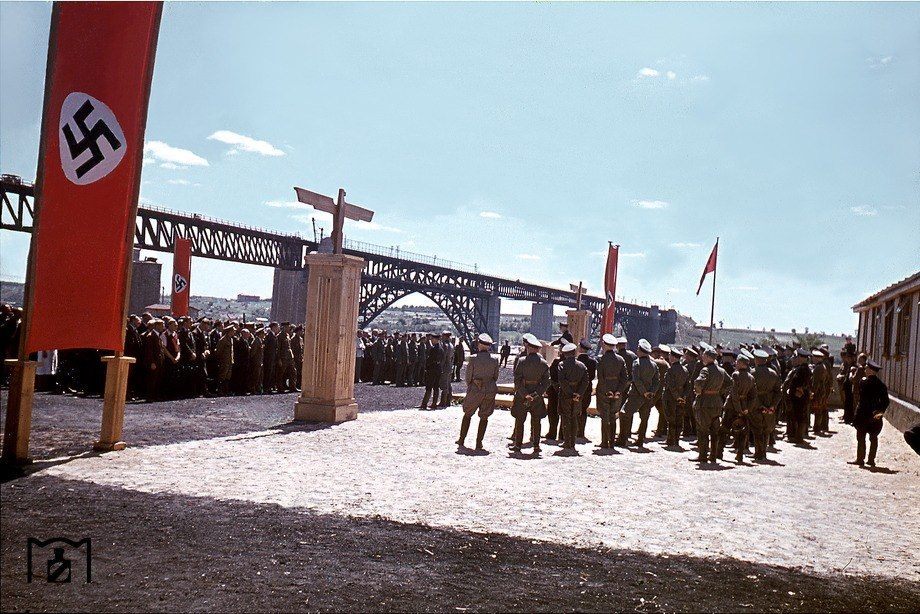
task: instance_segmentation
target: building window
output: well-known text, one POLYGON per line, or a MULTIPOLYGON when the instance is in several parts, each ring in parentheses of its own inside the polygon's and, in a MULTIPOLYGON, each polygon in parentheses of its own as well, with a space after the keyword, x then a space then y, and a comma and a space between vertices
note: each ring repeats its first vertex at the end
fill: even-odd
POLYGON ((882 348, 883 356, 887 358, 892 356, 892 342, 895 317, 895 301, 892 300, 885 303, 883 311, 883 328, 882 326, 883 339, 882 348))
POLYGON ((895 311, 897 320, 897 332, 895 346, 895 351, 898 356, 907 356, 909 353, 910 343, 912 308, 912 295, 908 294, 900 297, 898 306, 895 311))

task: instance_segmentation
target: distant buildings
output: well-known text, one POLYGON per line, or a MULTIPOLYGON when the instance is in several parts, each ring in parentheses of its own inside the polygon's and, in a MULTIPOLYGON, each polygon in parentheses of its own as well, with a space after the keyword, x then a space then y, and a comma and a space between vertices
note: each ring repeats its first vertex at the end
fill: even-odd
POLYGON ((237 302, 258 302, 262 300, 259 296, 255 295, 239 294, 237 296, 237 302))

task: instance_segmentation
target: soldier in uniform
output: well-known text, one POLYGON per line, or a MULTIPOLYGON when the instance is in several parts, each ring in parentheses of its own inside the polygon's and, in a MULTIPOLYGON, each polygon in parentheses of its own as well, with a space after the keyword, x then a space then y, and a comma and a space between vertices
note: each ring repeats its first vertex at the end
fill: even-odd
POLYGON ((426 336, 420 335, 417 344, 417 357, 415 367, 415 386, 425 386, 425 371, 428 353, 430 346, 426 336))
POLYGON ((769 353, 762 349, 756 349, 753 354, 755 359, 755 367, 753 373, 756 395, 756 401, 754 407, 749 416, 750 429, 754 440, 754 460, 766 460, 770 436, 774 431, 776 420, 776 410, 782 397, 781 388, 781 380, 777 372, 768 365, 769 353))
POLYGON ((617 339, 617 351, 622 358, 623 358, 626 365, 627 375, 631 380, 632 377, 632 366, 637 358, 636 354, 627 348, 628 339, 624 336, 617 339))
POLYGON ((248 362, 249 368, 247 385, 249 394, 262 394, 263 386, 264 342, 266 331, 264 327, 261 327, 256 330, 249 348, 249 358, 248 362))
POLYGON ((162 396, 162 389, 161 384, 163 377, 165 350, 160 335, 165 329, 163 321, 154 317, 148 323, 148 330, 144 335, 142 352, 145 376, 145 398, 149 401, 159 400, 162 396))
POLYGON ((499 361, 491 355, 492 338, 487 334, 483 333, 477 336, 477 352, 470 360, 466 368, 465 378, 467 386, 467 391, 462 404, 464 416, 462 420, 460 436, 456 444, 462 448, 465 447, 465 439, 468 432, 473 414, 478 410, 479 422, 476 443, 476 450, 483 450, 483 441, 489 417, 494 411, 499 371, 499 361))
POLYGON ((865 367, 865 377, 859 382, 859 404, 856 409, 854 420, 857 438, 857 459, 852 463, 863 467, 866 450, 866 435, 870 442, 867 463, 870 467, 874 467, 876 458, 878 442, 878 436, 882 430, 884 414, 890 404, 890 399, 886 385, 877 376, 882 367, 874 361, 868 361, 865 367))
POLYGON ((591 343, 587 339, 583 339, 579 344, 579 348, 581 351, 575 359, 585 366, 587 371, 588 385, 587 393, 581 396, 582 402, 581 412, 579 417, 577 438, 584 439, 590 403, 593 390, 593 383, 596 376, 598 361, 589 354, 592 347, 591 343))
POLYGON ((548 423, 548 429, 544 439, 551 440, 563 439, 564 425, 560 423, 559 409, 558 404, 558 370, 562 359, 561 355, 555 357, 549 367, 549 374, 550 384, 546 392, 546 400, 548 423))
POLYGON ((695 399, 693 408, 695 413, 699 456, 693 462, 714 462, 722 409, 722 402, 721 397, 723 390, 730 385, 730 378, 721 367, 717 364, 718 352, 711 346, 703 352, 702 360, 703 366, 694 382, 695 399))
POLYGON ((430 409, 436 409, 438 405, 443 357, 444 348, 438 341, 435 333, 428 333, 426 357, 425 384, 426 387, 422 403, 418 409, 428 409, 427 404, 430 396, 432 397, 430 409))
POLYGON ((811 372, 807 363, 807 359, 810 353, 802 348, 797 348, 792 368, 783 383, 783 390, 787 403, 786 437, 788 442, 802 444, 804 442, 808 427, 808 407, 811 391, 811 372))
POLYGON ((550 345, 557 346, 565 345, 567 343, 574 343, 574 339, 568 329, 568 324, 564 322, 560 322, 559 325, 560 333, 561 331, 560 337, 553 341, 550 345))
POLYGON ((418 345, 415 338, 415 333, 406 335, 406 344, 408 359, 407 361, 405 383, 406 385, 412 387, 416 385, 415 370, 418 354, 418 345))
POLYGON ((271 322, 263 343, 263 392, 267 394, 274 391, 276 367, 278 352, 278 336, 280 329, 277 322, 271 322))
POLYGON ((205 396, 208 394, 207 383, 207 362, 210 354, 208 338, 210 331, 210 321, 206 318, 201 318, 193 329, 192 334, 194 349, 196 356, 192 377, 195 396, 205 396))
POLYGON ((664 379, 666 374, 670 368, 669 358, 671 351, 670 347, 665 344, 660 344, 653 349, 651 358, 659 370, 659 380, 662 384, 653 402, 654 407, 657 409, 658 417, 657 425, 654 431, 654 437, 659 438, 664 437, 667 430, 667 421, 662 408, 662 399, 664 388, 664 379))
POLYGON ((517 362, 514 372, 515 393, 511 412, 515 420, 512 448, 513 452, 520 453, 523 437, 524 423, 529 413, 531 420, 531 437, 534 455, 540 453, 540 422, 545 414, 545 406, 543 396, 549 386, 549 367, 539 352, 542 347, 541 342, 530 332, 523 336, 527 355, 517 362))
POLYGON ((829 392, 828 384, 830 380, 825 360, 825 355, 820 349, 812 350, 812 362, 811 366, 812 384, 810 399, 810 410, 814 417, 813 430, 815 434, 824 434, 829 427, 828 423, 827 397, 829 392))
POLYGON ((440 384, 441 386, 441 398, 440 407, 445 408, 449 406, 452 398, 452 385, 451 385, 454 355, 454 345, 451 340, 452 334, 448 331, 442 331, 442 348, 444 352, 442 360, 442 367, 440 384))
MULTIPOLYGON (((141 357, 143 348, 142 337, 138 329, 140 325, 140 318, 135 314, 131 314, 127 320, 124 349, 124 356, 135 358, 136 366, 130 369, 128 377, 127 399, 136 399, 140 393, 138 383, 141 379, 142 363, 141 357)), ((3 303, 2 308, 7 311, 3 314, 7 321, 0 321, 0 329, 3 329, 5 323, 12 319, 12 309, 7 305, 3 303)), ((6 357, 5 352, 0 347, 0 361, 6 357)), ((0 367, 0 383, 4 383, 2 367, 0 367)))
POLYGON ((291 328, 290 322, 282 322, 277 339, 278 343, 277 347, 276 368, 276 387, 279 392, 286 392, 294 389, 294 384, 293 353, 290 336, 291 328))
POLYGON ((394 348, 393 352, 395 368, 395 374, 391 385, 397 387, 405 387, 406 373, 409 359, 408 350, 404 336, 398 331, 394 333, 394 348))
POLYGON ((682 434, 686 436, 696 436, 696 428, 695 415, 693 409, 695 397, 694 383, 700 372, 703 365, 699 358, 699 351, 691 345, 684 349, 684 365, 688 371, 689 383, 689 391, 682 429, 682 434))
POLYGON ((506 339, 504 344, 501 346, 500 351, 501 367, 507 367, 507 363, 510 357, 511 352, 510 341, 506 339))
POLYGON ((218 394, 223 395, 228 395, 234 361, 234 344, 233 339, 235 332, 234 324, 228 323, 224 326, 222 336, 218 343, 216 352, 217 364, 218 394))
POLYGON ((248 381, 249 377, 249 359, 251 332, 247 329, 244 323, 238 333, 233 339, 233 363, 230 388, 232 393, 236 395, 246 395, 249 391, 248 381))
POLYGON ((636 443, 638 448, 643 449, 648 422, 652 405, 660 387, 660 383, 658 367, 652 361, 650 357, 652 349, 650 344, 646 339, 641 339, 638 348, 638 357, 634 362, 631 370, 630 387, 620 418, 620 432, 617 444, 623 446, 627 446, 634 414, 638 413, 640 417, 640 423, 636 443))
POLYGON ((293 357, 293 375, 291 385, 291 390, 298 391, 300 388, 300 383, 302 380, 302 370, 304 351, 304 327, 301 323, 295 326, 293 334, 291 338, 291 346, 293 357))
POLYGON ((598 413, 601 419, 601 448, 612 448, 616 437, 617 420, 623 396, 626 394, 629 384, 625 362, 621 355, 614 350, 618 339, 613 335, 609 333, 602 336, 602 346, 603 354, 598 362, 597 369, 597 380, 596 403, 598 413))
POLYGON ((842 364, 836 379, 838 387, 843 404, 843 411, 842 422, 851 425, 855 411, 852 383, 849 376, 855 365, 856 359, 855 351, 851 353, 847 348, 840 351, 842 364))
POLYGON ((564 440, 561 447, 574 450, 579 418, 582 411, 582 398, 587 396, 590 385, 585 365, 577 360, 575 355, 578 348, 574 343, 568 343, 561 347, 563 359, 559 367, 558 376, 559 380, 558 399, 558 410, 563 424, 564 440))
POLYGON ((730 375, 731 385, 724 406, 724 412, 716 448, 716 459, 722 460, 723 453, 729 434, 733 435, 736 462, 740 464, 743 460, 743 455, 747 448, 748 423, 749 415, 756 403, 756 390, 754 377, 749 370, 750 359, 743 353, 739 353, 736 360, 735 369, 730 375))
POLYGON ((681 362, 681 352, 675 348, 671 348, 669 355, 670 365, 662 380, 661 410, 664 416, 665 422, 666 446, 679 446, 679 440, 685 414, 689 406, 687 401, 692 383, 687 369, 681 362))
POLYGON ((460 382, 462 369, 465 361, 465 350, 463 346, 463 340, 459 338, 458 339, 454 348, 453 364, 454 374, 453 381, 460 382))
POLYGON ((386 352, 383 331, 376 331, 376 335, 371 347, 371 354, 373 361, 373 376, 372 385, 380 385, 384 383, 385 369, 385 356, 386 352))

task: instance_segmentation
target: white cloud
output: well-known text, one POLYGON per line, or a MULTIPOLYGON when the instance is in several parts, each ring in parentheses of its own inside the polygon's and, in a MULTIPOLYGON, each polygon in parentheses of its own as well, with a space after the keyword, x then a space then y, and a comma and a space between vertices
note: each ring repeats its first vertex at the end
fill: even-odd
POLYGON ((676 77, 677 76, 675 72, 670 70, 668 71, 667 71, 666 75, 669 80, 674 80, 676 77))
POLYGON ((632 204, 636 207, 644 209, 662 209, 666 208, 670 204, 666 201, 658 200, 634 200, 632 204))
POLYGON ((311 206, 301 202, 297 201, 288 201, 270 200, 263 202, 266 206, 278 208, 305 209, 311 209, 311 206))
POLYGON ((870 69, 876 70, 885 68, 891 65, 894 60, 894 56, 889 55, 887 56, 879 56, 871 57, 866 59, 866 63, 869 65, 870 69))
POLYGON ((854 214, 858 216, 875 216, 878 214, 878 210, 872 207, 862 205, 858 206, 850 207, 850 211, 854 214))
POLYGON ((618 257, 627 258, 646 258, 646 254, 643 252, 621 252, 618 257))
POLYGON ((233 146, 230 151, 237 153, 241 151, 255 153, 265 156, 284 156, 285 152, 277 148, 267 141, 259 140, 230 131, 226 130, 219 130, 208 136, 208 140, 215 140, 233 146))
POLYGON ((658 77, 661 73, 657 70, 649 67, 643 67, 638 73, 637 77, 658 77))
POLYGON ((542 258, 538 255, 530 254, 519 254, 516 256, 518 259, 525 260, 530 260, 534 261, 539 260, 542 258))
POLYGON ((178 169, 190 166, 209 166, 208 161, 189 150, 173 147, 162 141, 150 141, 145 143, 144 148, 144 156, 151 161, 159 161, 162 168, 173 169, 178 169))
POLYGON ((503 216, 496 212, 490 211, 483 211, 479 213, 479 217, 490 219, 499 219, 503 216))
POLYGON ((168 179, 167 183, 175 185, 191 185, 191 182, 185 179, 168 179))
POLYGON ((696 75, 691 78, 691 82, 708 82, 710 79, 710 77, 706 75, 696 75))
POLYGON ((702 245, 698 243, 688 242, 674 242, 669 245, 675 248, 696 248, 702 245))

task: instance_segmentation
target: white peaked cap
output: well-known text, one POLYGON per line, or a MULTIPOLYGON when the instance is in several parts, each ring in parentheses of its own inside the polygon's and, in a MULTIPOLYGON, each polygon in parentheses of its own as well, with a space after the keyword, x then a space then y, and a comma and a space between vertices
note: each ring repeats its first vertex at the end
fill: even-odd
POLYGON ((612 334, 608 333, 603 335, 602 338, 603 343, 612 346, 618 344, 618 339, 612 334))
POLYGON ((624 344, 628 343, 628 341, 626 337, 624 336, 622 337, 617 338, 617 344, 624 344))
POLYGON ((537 347, 538 348, 542 347, 541 342, 531 333, 527 333, 523 335, 523 339, 524 343, 533 347, 537 347))
POLYGON ((670 353, 671 349, 668 345, 664 344, 659 344, 658 348, 657 349, 665 353, 670 353))
POLYGON ((653 350, 649 342, 645 339, 640 339, 640 340, 638 344, 639 349, 649 353, 653 350))
POLYGON ((561 350, 563 353, 567 353, 576 351, 579 348, 573 343, 568 343, 563 346, 561 350))
POLYGON ((477 338, 478 342, 484 344, 491 345, 494 343, 493 339, 489 335, 485 333, 480 333, 477 338))
POLYGON ((769 353, 762 349, 755 349, 753 353, 754 357, 764 359, 769 357, 769 353))

